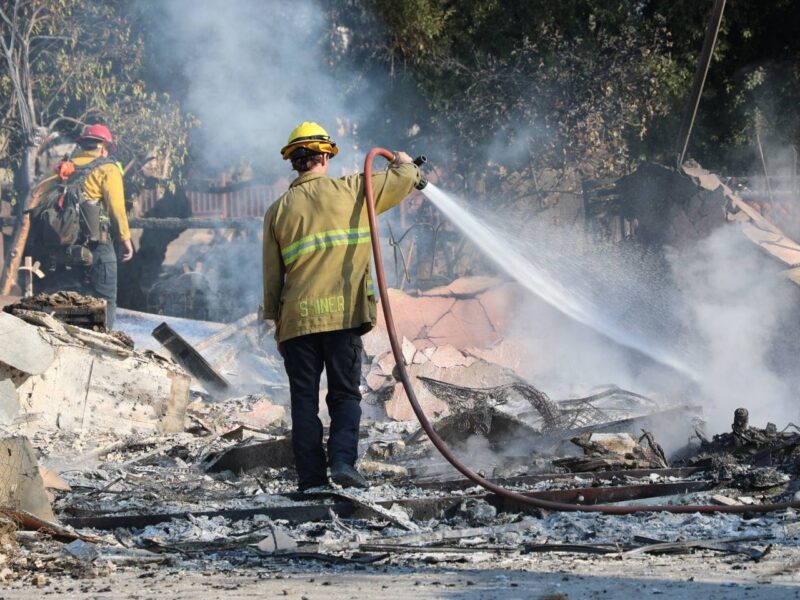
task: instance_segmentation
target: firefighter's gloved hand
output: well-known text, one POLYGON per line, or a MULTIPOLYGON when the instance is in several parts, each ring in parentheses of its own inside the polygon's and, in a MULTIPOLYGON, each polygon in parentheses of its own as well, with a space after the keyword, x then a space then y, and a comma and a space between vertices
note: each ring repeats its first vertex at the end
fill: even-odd
POLYGON ((132 259, 134 254, 134 251, 132 243, 130 240, 125 240, 120 243, 122 249, 121 260, 122 262, 126 262, 132 259))
POLYGON ((398 165, 413 162, 413 159, 406 153, 402 151, 395 151, 394 155, 394 159, 389 163, 393 165, 398 165))

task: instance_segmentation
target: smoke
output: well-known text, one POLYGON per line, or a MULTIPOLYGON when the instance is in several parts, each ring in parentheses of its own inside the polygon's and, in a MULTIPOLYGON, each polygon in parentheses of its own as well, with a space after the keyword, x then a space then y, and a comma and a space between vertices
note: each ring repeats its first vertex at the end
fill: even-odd
MULTIPOLYGON (((734 409, 741 406, 749 409, 752 423, 763 427, 768 420, 782 426, 797 418, 793 392, 800 380, 795 358, 798 349, 798 329, 792 318, 799 290, 779 275, 780 267, 745 238, 737 224, 718 227, 709 236, 680 250, 667 249, 666 257, 631 246, 607 247, 587 243, 584 234, 539 222, 535 229, 520 226, 518 219, 470 206, 474 224, 462 215, 463 203, 452 206, 445 201, 435 202, 502 269, 532 291, 519 308, 507 336, 523 343, 522 375, 555 398, 584 396, 597 386, 612 384, 645 394, 669 405, 702 405, 712 433, 729 429, 734 409)), ((654 432, 663 444, 677 447, 686 437, 671 444, 668 423, 654 432)))
POLYGON ((155 32, 152 36, 161 78, 169 77, 181 81, 178 87, 185 108, 199 118, 200 126, 192 144, 194 152, 211 168, 226 168, 244 156, 269 165, 274 172, 286 167, 278 153, 291 130, 302 121, 318 121, 342 144, 352 141, 353 125, 374 107, 374 100, 361 89, 352 88, 352 81, 332 69, 330 56, 337 46, 349 43, 346 30, 330 36, 324 6, 313 0, 296 0, 290 3, 277 0, 221 0, 153 2, 142 0, 155 32))
MULTIPOLYGON (((289 133, 302 121, 316 121, 326 128, 342 150, 332 164, 332 174, 355 171, 361 155, 354 151, 358 123, 377 106, 369 87, 334 67, 336 54, 346 48, 350 40, 347 29, 331 27, 324 4, 315 0, 296 0, 290 3, 277 0, 172 0, 168 1, 140 0, 135 7, 147 24, 154 69, 163 86, 180 98, 184 108, 199 120, 190 142, 194 181, 215 179, 219 173, 235 166, 251 166, 254 174, 271 182, 279 177, 294 178, 287 161, 282 160, 278 150, 285 144, 289 133)), ((258 236, 248 236, 233 243, 222 243, 196 250, 201 253, 211 301, 208 318, 232 320, 255 310, 261 295, 261 246, 258 236)))
POLYGON ((734 409, 741 406, 749 409, 752 423, 762 426, 769 420, 781 426, 798 417, 793 395, 798 376, 796 361, 780 352, 783 337, 796 334, 791 317, 797 306, 797 294, 794 286, 780 277, 775 263, 759 253, 744 237, 735 225, 718 229, 687 251, 669 253, 668 258, 682 301, 683 317, 697 334, 697 355, 702 357, 700 385, 712 429, 723 429, 730 425, 734 409))
MULTIPOLYGON (((498 239, 510 239, 531 263, 548 271, 569 294, 568 298, 620 330, 634 332, 641 352, 634 351, 569 318, 550 305, 530 297, 520 314, 516 334, 527 341, 526 368, 530 379, 555 398, 584 394, 594 386, 612 383, 683 404, 704 403, 714 431, 727 429, 735 407, 745 405, 758 425, 769 419, 781 424, 796 417, 791 395, 799 378, 789 359, 797 355, 780 349, 794 347, 786 340, 795 290, 777 284, 773 264, 760 257, 733 226, 719 230, 692 248, 669 254, 666 265, 653 256, 588 248, 581 234, 541 226, 535 231, 521 229, 519 221, 486 214, 481 218, 492 225, 498 239), (689 364, 696 383, 648 358, 646 354, 674 357, 674 363, 689 364)), ((363 154, 355 152, 359 123, 373 117, 380 104, 379 94, 368 93, 372 86, 332 67, 331 57, 350 42, 347 30, 332 30, 323 3, 312 0, 281 2, 274 0, 171 0, 167 2, 140 0, 139 4, 149 16, 161 78, 170 78, 185 107, 202 122, 192 141, 192 153, 211 170, 209 177, 245 157, 254 161, 257 170, 291 175, 278 153, 290 130, 301 121, 314 120, 326 127, 344 149, 333 166, 352 171, 363 154)), ((487 146, 486 157, 501 156, 504 163, 528 157, 531 145, 544 144, 549 134, 543 127, 522 123, 513 137, 499 136, 487 146)), ((237 265, 259 263, 260 247, 253 243, 220 247, 217 272, 235 271, 237 265)), ((260 295, 258 276, 245 278, 252 289, 236 290, 236 296, 260 295)), ((424 148, 440 166, 452 153, 444 149, 437 153, 432 146, 424 148)), ((419 128, 409 114, 395 119, 413 124, 406 135, 414 139, 419 128)))

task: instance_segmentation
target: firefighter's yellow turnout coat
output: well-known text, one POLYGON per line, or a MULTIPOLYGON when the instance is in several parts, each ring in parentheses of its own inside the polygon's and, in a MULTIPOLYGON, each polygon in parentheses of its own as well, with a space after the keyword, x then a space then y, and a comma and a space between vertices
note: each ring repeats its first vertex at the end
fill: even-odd
MULTIPOLYGON (((364 334, 376 324, 376 295, 371 277, 371 256, 370 233, 364 195, 364 177, 359 174, 335 179, 315 173, 304 173, 292 182, 289 189, 268 210, 264 218, 263 241, 263 318, 276 321, 276 339, 279 343, 292 338, 313 333, 359 328, 364 334)), ((390 166, 387 171, 372 174, 376 213, 381 213, 395 206, 413 190, 421 177, 417 166, 411 163, 390 166)))
MULTIPOLYGON (((107 163, 93 169, 86 177, 83 188, 84 199, 89 202, 100 202, 104 204, 106 216, 100 218, 110 218, 110 232, 117 241, 126 241, 131 239, 131 235, 126 212, 122 169, 118 164, 107 163)), ((100 157, 100 150, 80 150, 70 159, 76 166, 81 167, 87 165, 100 157)), ((57 176, 52 176, 43 182, 42 197, 45 197, 57 180, 57 176)))

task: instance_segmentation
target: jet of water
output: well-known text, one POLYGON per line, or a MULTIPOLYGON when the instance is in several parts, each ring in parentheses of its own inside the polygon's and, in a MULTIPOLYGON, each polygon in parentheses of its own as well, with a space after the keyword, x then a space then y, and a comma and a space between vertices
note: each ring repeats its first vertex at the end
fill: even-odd
POLYGON ((698 374, 681 358, 666 350, 653 341, 638 334, 627 327, 622 327, 601 313, 594 304, 564 285, 543 266, 535 264, 516 249, 509 239, 498 234, 479 219, 457 200, 430 182, 423 190, 427 198, 446 216, 487 256, 501 269, 528 290, 567 316, 600 333, 619 344, 636 350, 682 373, 695 381, 699 380, 698 374))

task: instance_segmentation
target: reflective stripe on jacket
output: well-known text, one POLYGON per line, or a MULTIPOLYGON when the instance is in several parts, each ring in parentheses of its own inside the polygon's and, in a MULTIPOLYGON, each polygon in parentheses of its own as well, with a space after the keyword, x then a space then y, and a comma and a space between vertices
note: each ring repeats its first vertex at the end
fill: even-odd
MULTIPOLYGON (((377 316, 375 295, 371 279, 371 257, 370 234, 364 198, 363 176, 359 174, 336 179, 318 174, 304 173, 292 182, 288 191, 269 208, 264 218, 263 252, 264 318, 276 321, 276 340, 280 342, 306 334, 360 327, 363 334, 375 325, 377 316)), ((413 190, 420 177, 418 168, 412 164, 390 166, 387 171, 373 174, 373 187, 377 213, 381 213, 395 206, 413 190)))

